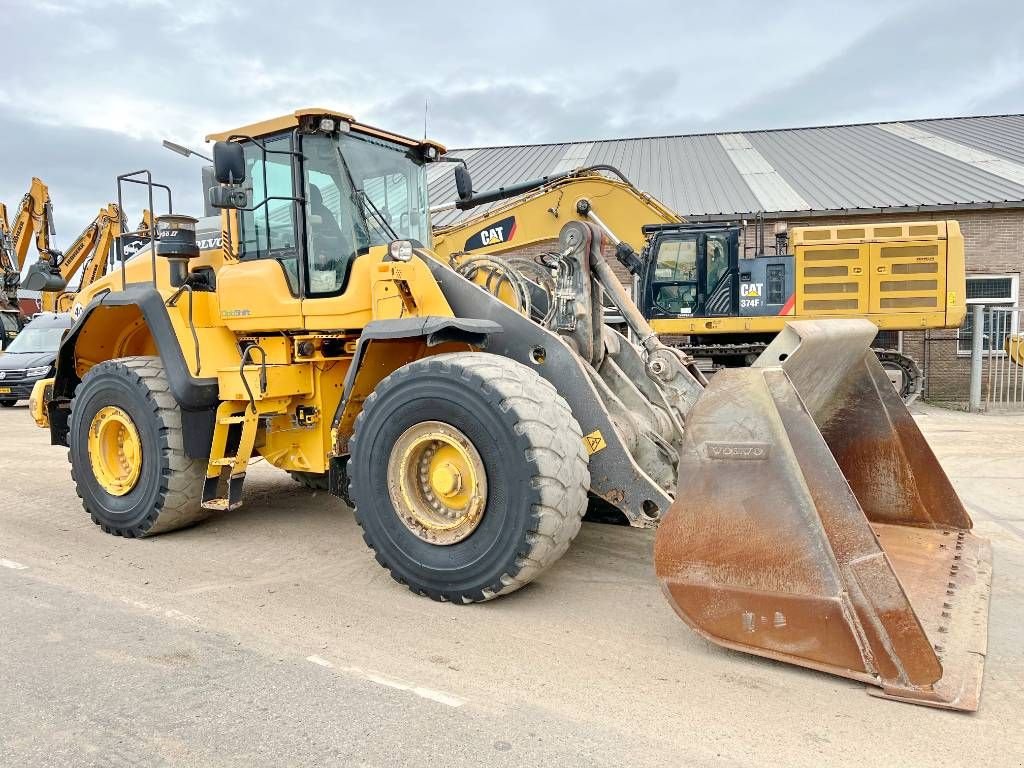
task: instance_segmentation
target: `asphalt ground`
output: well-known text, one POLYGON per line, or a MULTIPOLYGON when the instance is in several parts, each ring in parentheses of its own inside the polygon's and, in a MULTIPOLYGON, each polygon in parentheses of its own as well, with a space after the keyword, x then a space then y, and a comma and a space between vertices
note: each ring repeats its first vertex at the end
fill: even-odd
POLYGON ((83 512, 71 483, 64 449, 52 447, 22 407, 0 410, 0 766, 222 766, 353 765, 864 766, 1022 765, 1024 758, 1024 416, 978 416, 918 407, 919 422, 973 514, 977 532, 992 540, 995 564, 987 669, 980 711, 970 716, 869 697, 859 683, 718 648, 700 638, 675 617, 652 575, 652 533, 588 522, 564 558, 528 588, 487 605, 435 604, 400 587, 374 562, 347 507, 327 494, 310 492, 264 463, 253 466, 246 483, 245 506, 187 530, 136 542, 104 535, 83 512))

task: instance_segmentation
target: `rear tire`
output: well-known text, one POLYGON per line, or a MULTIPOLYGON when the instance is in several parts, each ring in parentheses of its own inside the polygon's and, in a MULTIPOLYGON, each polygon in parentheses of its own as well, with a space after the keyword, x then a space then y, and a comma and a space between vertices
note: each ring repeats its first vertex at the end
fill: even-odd
POLYGON ((90 369, 76 389, 69 421, 69 459, 77 492, 92 520, 109 534, 134 538, 147 536, 188 526, 207 516, 208 512, 200 506, 207 461, 188 458, 184 451, 180 409, 171 393, 161 360, 156 357, 126 357, 101 363, 90 369), (141 457, 137 478, 126 492, 119 494, 110 492, 96 475, 94 460, 90 452, 90 429, 101 410, 115 408, 129 418, 137 434, 141 457))
POLYGON ((586 507, 590 476, 580 426, 555 388, 531 369, 510 359, 484 353, 441 354, 404 366, 385 378, 367 399, 353 429, 348 467, 356 519, 364 531, 364 540, 395 579, 419 594, 456 603, 482 602, 518 589, 538 576, 564 553, 579 530, 586 507), (484 472, 485 502, 478 520, 465 537, 445 545, 429 541, 427 535, 415 533, 397 512, 392 496, 397 480, 389 470, 394 448, 406 434, 428 423, 452 428, 467 439, 484 472))

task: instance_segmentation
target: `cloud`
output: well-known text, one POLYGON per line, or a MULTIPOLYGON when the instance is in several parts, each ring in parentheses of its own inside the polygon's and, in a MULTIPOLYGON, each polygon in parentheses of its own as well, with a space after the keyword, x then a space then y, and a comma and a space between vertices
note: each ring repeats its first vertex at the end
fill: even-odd
MULTIPOLYGON (((3 138, 3 171, 0 177, 0 200, 7 202, 10 215, 30 185, 32 176, 39 176, 49 186, 57 229, 56 244, 61 248, 67 246, 96 215, 100 207, 117 200, 116 176, 148 167, 153 172, 155 180, 168 184, 174 191, 173 201, 177 210, 195 212, 202 208, 201 162, 180 157, 162 149, 158 142, 131 138, 113 131, 72 126, 35 123, 12 114, 10 110, 0 110, 0 134, 3 138)), ((131 225, 137 223, 147 202, 143 188, 133 184, 125 193, 125 209, 131 225)))
POLYGON ((960 0, 941 0, 909 7, 891 17, 880 20, 851 43, 837 47, 834 56, 793 81, 768 90, 723 113, 715 123, 732 128, 749 129, 906 119, 1021 110, 1024 104, 1019 97, 1024 84, 1024 15, 1018 0, 967 2, 960 0))
POLYGON ((58 245, 65 245, 113 194, 115 174, 146 167, 173 185, 181 210, 200 210, 199 162, 174 156, 158 146, 163 137, 196 147, 207 134, 311 105, 337 108, 400 133, 421 136, 426 100, 430 136, 449 146, 562 141, 951 114, 969 110, 1018 110, 1021 93, 1021 12, 1011 0, 931 3, 924 0, 863 0, 822 4, 816 0, 721 0, 715 3, 661 0, 631 5, 605 0, 581 4, 524 1, 511 6, 484 6, 453 2, 323 3, 291 6, 270 0, 6 0, 4 49, 5 75, 0 87, 0 199, 14 206, 34 174, 50 183, 58 218, 58 245), (39 40, 57 41, 40 55, 39 40))

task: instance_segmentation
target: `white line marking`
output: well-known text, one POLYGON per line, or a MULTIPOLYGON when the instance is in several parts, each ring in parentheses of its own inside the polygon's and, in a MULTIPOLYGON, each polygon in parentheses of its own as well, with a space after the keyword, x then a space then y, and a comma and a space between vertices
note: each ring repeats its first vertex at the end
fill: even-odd
POLYGON ((0 558, 0 566, 10 569, 15 570, 24 570, 28 569, 28 566, 22 564, 12 560, 0 558))
MULTIPOLYGON (((386 676, 376 672, 356 667, 343 666, 338 669, 379 685, 397 690, 410 692, 417 696, 451 707, 460 707, 466 704, 465 700, 446 692, 413 684, 408 682, 386 676)), ((319 655, 312 655, 307 657, 307 661, 326 668, 335 668, 334 664, 319 655)))

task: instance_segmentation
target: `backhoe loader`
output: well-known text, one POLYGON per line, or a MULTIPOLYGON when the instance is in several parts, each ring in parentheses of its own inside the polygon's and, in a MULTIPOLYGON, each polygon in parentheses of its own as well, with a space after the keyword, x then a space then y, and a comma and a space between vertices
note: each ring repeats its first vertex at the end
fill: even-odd
MULTIPOLYGON (((595 223, 615 250, 618 260, 634 277, 635 301, 656 331, 689 354, 723 368, 750 365, 774 337, 792 320, 837 317, 865 317, 886 331, 960 327, 966 308, 963 239, 956 221, 926 221, 865 225, 797 227, 778 239, 774 255, 759 247, 755 258, 740 258, 741 224, 688 224, 654 197, 636 188, 615 168, 604 164, 524 182, 488 193, 485 200, 496 205, 469 218, 435 229, 435 252, 460 263, 470 259, 482 269, 493 269, 494 256, 530 269, 518 251, 555 240, 566 219, 595 223), (784 252, 791 242, 793 253, 784 252)), ((915 360, 894 348, 878 348, 874 351, 908 404, 918 397, 924 387, 922 374, 915 360)), ((475 199, 465 179, 459 186, 460 199, 433 210, 462 206, 461 199, 475 199)), ((457 167, 457 178, 466 172, 457 167)))
POLYGON ((102 209, 65 252, 50 250, 48 258, 41 258, 29 267, 24 286, 43 285, 40 306, 42 311, 64 313, 70 311, 77 291, 67 289, 68 283, 81 268, 82 273, 79 285, 79 290, 93 283, 106 273, 108 261, 115 242, 127 227, 122 212, 116 203, 110 203, 102 209))
POLYGON ((601 231, 590 222, 568 221, 559 234, 552 295, 522 272, 498 286, 481 273, 456 269, 432 251, 424 167, 443 158, 444 147, 362 124, 346 114, 313 107, 211 136, 216 180, 208 201, 221 210, 219 246, 199 250, 196 219, 172 213, 156 216, 153 246, 78 293, 76 323, 61 345, 55 375, 32 390, 31 412, 56 445, 67 445, 75 487, 94 522, 109 534, 135 538, 170 531, 241 505, 247 466, 256 455, 282 470, 323 483, 349 504, 377 561, 412 592, 461 604, 486 601, 526 586, 562 555, 576 536, 591 494, 618 508, 634 527, 655 528, 656 573, 679 615, 712 642, 865 681, 897 699, 965 710, 977 708, 985 651, 990 555, 929 447, 867 346, 876 328, 865 319, 791 322, 752 367, 723 371, 708 384, 686 355, 660 342, 600 253, 601 231), (602 322, 602 294, 614 303, 640 344, 635 346, 602 322))

